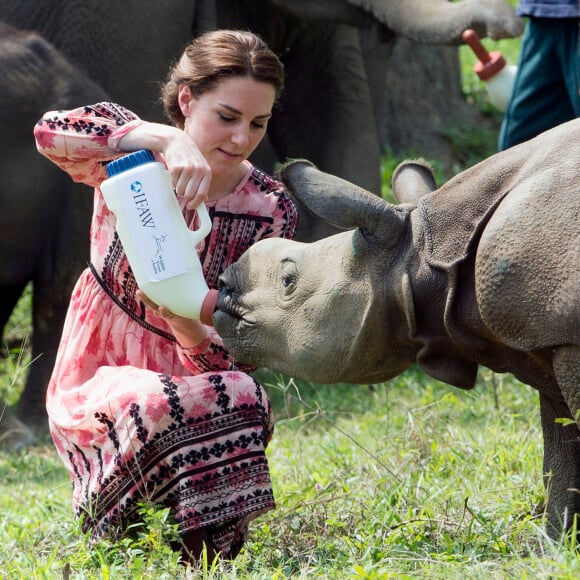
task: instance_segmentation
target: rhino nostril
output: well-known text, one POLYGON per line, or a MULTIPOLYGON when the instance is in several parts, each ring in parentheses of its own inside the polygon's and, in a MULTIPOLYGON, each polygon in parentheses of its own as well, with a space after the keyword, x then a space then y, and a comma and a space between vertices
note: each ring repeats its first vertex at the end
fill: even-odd
POLYGON ((218 289, 220 293, 225 293, 230 294, 233 292, 233 288, 231 286, 228 282, 228 279, 224 279, 221 275, 218 281, 218 289))
POLYGON ((232 266, 230 266, 226 271, 219 276, 218 281, 218 289, 221 291, 233 292, 235 287, 235 277, 233 273, 232 266))

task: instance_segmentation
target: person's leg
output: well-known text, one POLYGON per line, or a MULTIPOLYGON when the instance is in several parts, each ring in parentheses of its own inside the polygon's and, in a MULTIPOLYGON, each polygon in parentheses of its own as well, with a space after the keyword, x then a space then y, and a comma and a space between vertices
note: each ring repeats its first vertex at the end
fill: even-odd
POLYGON ((580 26, 580 19, 566 19, 561 21, 561 60, 563 64, 563 74, 571 105, 574 112, 574 117, 580 117, 580 36, 579 32, 580 26))
POLYGON ((504 116, 499 139, 499 149, 503 150, 529 139, 576 116, 572 107, 563 73, 561 58, 562 29, 560 21, 549 19, 530 18, 522 41, 517 73, 511 98, 504 116))

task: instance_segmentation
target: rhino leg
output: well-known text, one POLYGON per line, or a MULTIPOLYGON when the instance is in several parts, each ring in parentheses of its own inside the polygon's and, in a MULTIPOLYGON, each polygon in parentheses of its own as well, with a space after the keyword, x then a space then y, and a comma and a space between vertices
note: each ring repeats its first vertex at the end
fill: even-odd
POLYGON ((557 382, 574 418, 580 427, 580 346, 572 345, 568 345, 556 348, 553 359, 553 367, 557 382))
POLYGON ((580 430, 578 426, 580 422, 580 347, 574 346, 557 348, 553 361, 555 375, 565 400, 551 398, 544 394, 540 395, 541 416, 544 439, 544 474, 548 497, 547 516, 548 534, 557 540, 563 531, 567 531, 573 524, 575 514, 580 515, 580 430), (559 419, 568 419, 564 422, 556 421, 559 419))

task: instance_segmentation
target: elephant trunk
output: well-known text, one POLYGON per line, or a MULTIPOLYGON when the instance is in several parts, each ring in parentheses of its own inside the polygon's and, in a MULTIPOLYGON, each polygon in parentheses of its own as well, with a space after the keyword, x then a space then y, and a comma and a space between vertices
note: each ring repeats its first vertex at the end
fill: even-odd
POLYGON ((396 33, 419 43, 454 45, 462 44, 462 32, 470 27, 481 37, 489 37, 493 39, 508 38, 519 36, 523 30, 523 23, 508 3, 503 0, 463 0, 459 2, 450 2, 446 0, 392 0, 388 2, 381 0, 350 0, 351 3, 369 11, 381 22, 396 33))

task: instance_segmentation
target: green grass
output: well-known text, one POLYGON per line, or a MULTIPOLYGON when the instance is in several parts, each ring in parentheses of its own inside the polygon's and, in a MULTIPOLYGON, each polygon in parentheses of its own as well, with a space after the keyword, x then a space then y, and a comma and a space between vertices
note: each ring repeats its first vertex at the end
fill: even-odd
MULTIPOLYGON (((537 393, 507 375, 496 375, 482 368, 474 391, 462 391, 437 382, 413 368, 390 382, 377 385, 312 385, 261 371, 276 412, 276 432, 268 453, 278 508, 251 524, 251 537, 240 557, 231 564, 217 563, 197 572, 204 578, 478 578, 482 573, 494 578, 576 578, 580 573, 580 562, 573 551, 544 537, 542 521, 545 497, 541 479, 542 439, 539 425, 537 393)), ((0 577, 8 578, 88 578, 170 578, 188 575, 167 544, 174 531, 164 511, 143 507, 144 525, 135 538, 115 544, 103 542, 91 547, 70 512, 70 482, 50 444, 19 455, 0 455, 0 577)))
MULTIPOLYGON (((474 391, 464 391, 439 383, 413 368, 390 382, 376 385, 312 385, 263 371, 259 373, 269 393, 276 415, 276 431, 268 453, 278 509, 253 522, 249 542, 234 563, 201 563, 198 570, 185 570, 167 544, 176 532, 164 510, 143 505, 143 524, 131 538, 115 544, 103 542, 91 546, 70 509, 71 485, 51 443, 17 454, 0 454, 0 579, 107 578, 185 578, 264 579, 306 578, 413 579, 571 579, 580 577, 580 561, 571 547, 548 540, 543 531, 542 441, 536 392, 507 375, 496 375, 482 368, 474 391)), ((9 324, 10 355, 0 362, 0 395, 12 403, 17 400, 30 359, 26 346, 19 346, 29 332, 29 291, 9 324)), ((467 97, 482 102, 475 79, 469 80, 469 55, 462 55, 467 97)), ((390 195, 388 184, 397 160, 386 155, 383 167, 386 197, 390 195)))

